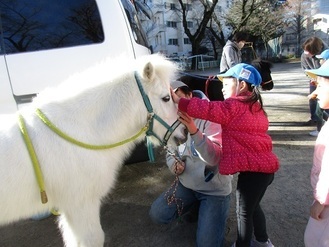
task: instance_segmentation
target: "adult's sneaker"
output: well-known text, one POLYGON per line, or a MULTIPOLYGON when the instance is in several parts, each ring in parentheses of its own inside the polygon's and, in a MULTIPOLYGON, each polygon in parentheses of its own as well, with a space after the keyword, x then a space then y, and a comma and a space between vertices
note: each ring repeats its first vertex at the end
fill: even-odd
POLYGON ((268 242, 260 242, 254 239, 252 239, 250 245, 250 247, 274 247, 274 246, 271 242, 269 238, 267 241, 268 242))
POLYGON ((309 131, 309 135, 316 137, 318 136, 319 132, 320 131, 315 130, 310 132, 309 131))

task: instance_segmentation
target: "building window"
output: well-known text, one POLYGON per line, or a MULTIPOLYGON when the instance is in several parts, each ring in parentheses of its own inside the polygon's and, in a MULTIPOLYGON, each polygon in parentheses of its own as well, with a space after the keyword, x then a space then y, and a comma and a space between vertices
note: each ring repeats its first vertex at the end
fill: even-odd
POLYGON ((187 11, 192 10, 192 5, 190 4, 184 4, 184 6, 187 11))
POLYGON ((184 38, 184 44, 191 44, 190 39, 188 38, 184 38))
POLYGON ((176 10, 175 4, 174 3, 170 3, 170 9, 172 10, 176 10))
POLYGON ((296 39, 296 35, 294 34, 287 34, 286 36, 286 40, 289 41, 295 41, 296 39))
POLYGON ((169 39, 168 41, 168 45, 178 45, 178 39, 169 39))
POLYGON ((155 45, 159 45, 159 37, 160 36, 156 35, 155 40, 155 45))
POLYGON ((189 21, 187 21, 187 24, 188 28, 193 28, 193 22, 189 21))
POLYGON ((167 27, 177 28, 177 23, 172 21, 167 21, 167 27))

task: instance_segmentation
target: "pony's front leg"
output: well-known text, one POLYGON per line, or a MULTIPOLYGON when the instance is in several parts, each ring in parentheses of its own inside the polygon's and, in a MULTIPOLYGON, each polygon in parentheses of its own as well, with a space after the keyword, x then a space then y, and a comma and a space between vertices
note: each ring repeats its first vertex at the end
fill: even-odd
POLYGON ((103 247, 105 237, 100 222, 100 205, 96 203, 94 204, 84 202, 84 203, 77 206, 69 209, 69 211, 65 210, 60 217, 59 226, 62 232, 63 239, 66 247, 103 247))

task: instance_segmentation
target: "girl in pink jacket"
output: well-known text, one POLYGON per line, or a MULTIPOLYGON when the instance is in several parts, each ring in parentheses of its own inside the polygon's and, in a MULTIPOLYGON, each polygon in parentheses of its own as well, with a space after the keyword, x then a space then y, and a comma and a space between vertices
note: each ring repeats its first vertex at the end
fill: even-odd
POLYGON ((222 138, 223 152, 221 161, 219 165, 219 172, 224 175, 239 173, 236 193, 238 233, 237 239, 233 246, 242 247, 257 246, 274 247, 268 237, 266 229, 266 221, 264 213, 261 208, 260 203, 265 193, 267 188, 272 182, 274 178, 274 173, 278 170, 279 166, 278 158, 272 151, 272 142, 271 138, 267 133, 269 124, 268 119, 262 105, 262 100, 259 92, 257 88, 261 82, 261 77, 258 71, 251 65, 241 63, 236 65, 223 74, 218 75, 219 79, 223 82, 223 89, 224 101, 208 101, 196 98, 189 99, 179 98, 172 92, 173 99, 178 105, 179 111, 185 112, 192 117, 212 121, 222 125, 222 138), (254 233, 256 239, 251 239, 254 233))
MULTIPOLYGON (((314 201, 311 207, 309 220, 305 232, 304 237, 305 247, 328 247, 329 245, 329 124, 327 121, 321 129, 317 138, 314 151, 313 166, 311 172, 311 185, 313 189, 314 201)), ((306 73, 312 78, 316 79, 318 85, 316 91, 319 106, 323 109, 329 109, 329 60, 327 60, 320 68, 312 70, 306 70, 306 73)))

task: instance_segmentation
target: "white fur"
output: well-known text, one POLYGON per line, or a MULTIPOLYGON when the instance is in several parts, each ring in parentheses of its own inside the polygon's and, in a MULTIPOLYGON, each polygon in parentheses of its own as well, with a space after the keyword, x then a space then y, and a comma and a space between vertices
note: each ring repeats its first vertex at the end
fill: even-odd
MULTIPOLYGON (((97 65, 93 68, 74 76, 56 88, 47 90, 39 94, 32 104, 20 111, 25 120, 28 131, 36 152, 44 178, 46 190, 49 202, 45 204, 41 204, 39 189, 34 173, 31 161, 18 126, 16 114, 0 116, 0 139, 1 143, 0 152, 1 161, 0 166, 0 224, 5 224, 32 216, 56 208, 61 212, 59 223, 66 246, 103 246, 104 240, 104 234, 100 224, 99 213, 102 200, 114 186, 119 169, 124 161, 136 145, 144 139, 145 135, 140 136, 137 140, 116 148, 104 150, 90 150, 79 147, 66 141, 47 128, 35 114, 35 109, 39 107, 57 127, 72 137, 83 142, 96 145, 111 144, 127 139, 137 133, 145 124, 147 120, 147 111, 136 83, 133 71, 138 71, 144 90, 149 97, 155 112, 170 125, 177 119, 177 110, 172 100, 168 102, 163 101, 164 97, 170 95, 170 81, 175 78, 176 68, 173 63, 158 55, 150 55, 136 61, 112 62, 108 61, 97 65), (126 68, 126 72, 122 72, 122 68, 126 68)), ((164 136, 166 129, 156 121, 153 129, 160 137, 164 136)), ((183 138, 181 125, 179 130, 173 132, 176 138, 183 138)), ((154 144, 160 144, 153 138, 154 144)), ((170 141, 174 146, 172 137, 170 141)))

